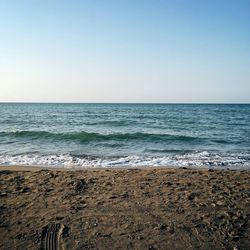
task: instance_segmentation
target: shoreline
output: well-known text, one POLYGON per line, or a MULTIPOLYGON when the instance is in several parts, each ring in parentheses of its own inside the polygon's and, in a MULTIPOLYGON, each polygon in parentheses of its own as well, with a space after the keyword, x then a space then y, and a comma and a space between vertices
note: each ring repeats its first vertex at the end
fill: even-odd
POLYGON ((204 166, 200 167, 188 166, 177 167, 173 166, 142 166, 130 167, 126 166, 106 167, 74 167, 76 166, 68 167, 61 167, 34 165, 0 165, 0 172, 1 170, 22 171, 37 171, 41 170, 70 171, 82 171, 103 170, 154 170, 169 169, 176 170, 180 169, 189 170, 213 171, 235 171, 246 172, 250 171, 250 168, 235 168, 229 167, 225 168, 213 167, 208 167, 204 166))
POLYGON ((78 169, 74 170, 65 168, 61 169, 38 167, 0 166, 0 234, 1 238, 0 249, 18 249, 27 248, 32 249, 45 248, 53 232, 54 236, 52 244, 56 244, 65 249, 110 249, 110 245, 114 249, 196 249, 248 249, 250 232, 249 221, 249 207, 250 171, 236 171, 182 168, 108 168, 102 168, 78 169))

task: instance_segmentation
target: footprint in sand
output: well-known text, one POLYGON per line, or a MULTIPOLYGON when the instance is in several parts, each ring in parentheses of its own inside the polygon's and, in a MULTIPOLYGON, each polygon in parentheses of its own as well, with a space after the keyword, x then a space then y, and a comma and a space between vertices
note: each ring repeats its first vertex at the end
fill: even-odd
POLYGON ((66 249, 66 248, 63 241, 62 235, 67 231, 67 227, 65 225, 57 223, 51 223, 44 227, 42 233, 41 246, 41 250, 62 250, 66 249))

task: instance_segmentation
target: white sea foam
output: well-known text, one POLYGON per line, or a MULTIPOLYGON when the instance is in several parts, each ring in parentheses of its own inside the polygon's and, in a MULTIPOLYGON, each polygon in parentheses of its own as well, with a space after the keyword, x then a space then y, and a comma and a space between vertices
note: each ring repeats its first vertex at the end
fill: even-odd
POLYGON ((37 154, 17 155, 0 155, 0 165, 24 165, 57 167, 74 168, 85 168, 89 167, 93 168, 98 167, 98 168, 127 167, 161 167, 165 166, 178 167, 198 167, 219 168, 242 169, 250 169, 250 154, 239 154, 235 155, 231 154, 220 154, 210 153, 206 151, 198 152, 188 154, 157 157, 141 156, 134 156, 107 158, 94 158, 74 156, 68 154, 54 155, 41 155, 37 154))

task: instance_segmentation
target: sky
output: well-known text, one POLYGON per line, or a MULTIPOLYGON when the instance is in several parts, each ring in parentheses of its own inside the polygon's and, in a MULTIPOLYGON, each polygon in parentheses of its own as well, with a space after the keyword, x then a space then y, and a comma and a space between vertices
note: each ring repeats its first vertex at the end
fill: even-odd
POLYGON ((120 0, 74 0, 70 1, 58 0, 0 0, 0 102, 114 102, 207 103, 250 103, 250 0, 120 0))

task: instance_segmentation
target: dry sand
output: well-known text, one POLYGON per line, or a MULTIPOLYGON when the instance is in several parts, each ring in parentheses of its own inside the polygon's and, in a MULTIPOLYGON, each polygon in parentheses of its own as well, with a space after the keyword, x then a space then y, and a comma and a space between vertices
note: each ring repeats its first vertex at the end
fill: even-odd
POLYGON ((249 240, 249 183, 250 171, 230 171, 182 169, 125 169, 66 171, 19 167, 15 168, 7 167, 0 167, 0 249, 152 249, 250 249, 249 240))

